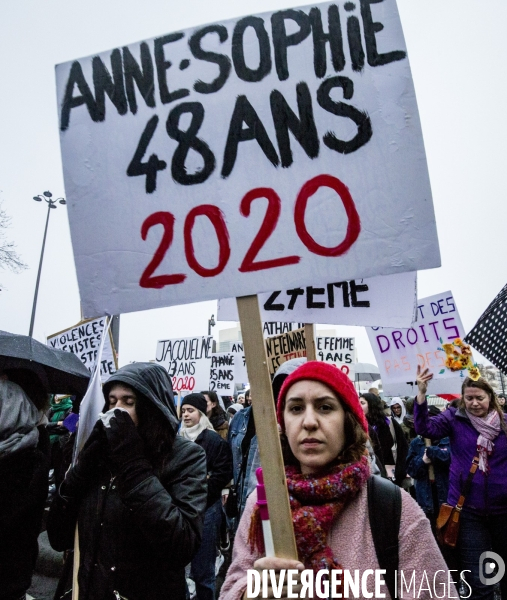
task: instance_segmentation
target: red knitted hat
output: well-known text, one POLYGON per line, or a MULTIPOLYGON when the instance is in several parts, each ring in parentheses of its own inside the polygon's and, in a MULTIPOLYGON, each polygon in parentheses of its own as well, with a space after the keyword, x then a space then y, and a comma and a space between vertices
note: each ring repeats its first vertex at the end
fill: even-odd
POLYGON ((332 364, 318 361, 311 361, 303 364, 290 374, 285 380, 282 386, 278 397, 277 408, 277 419, 284 432, 285 428, 283 414, 285 402, 285 398, 289 388, 295 383, 302 380, 312 380, 320 382, 328 386, 350 410, 354 415, 365 432, 368 432, 368 424, 357 393, 351 381, 342 371, 332 364))

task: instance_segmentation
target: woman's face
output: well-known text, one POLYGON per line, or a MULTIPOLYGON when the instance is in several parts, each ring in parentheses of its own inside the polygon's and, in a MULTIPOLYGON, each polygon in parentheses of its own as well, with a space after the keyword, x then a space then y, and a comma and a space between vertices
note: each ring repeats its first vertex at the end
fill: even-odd
POLYGON ((204 394, 205 400, 206 398, 207 407, 207 411, 206 413, 208 417, 211 415, 212 409, 216 406, 216 402, 211 401, 210 397, 206 394, 204 394))
POLYGON ((339 455, 343 449, 345 444, 344 422, 345 413, 341 403, 336 395, 329 387, 322 383, 310 380, 304 380, 295 383, 290 387, 286 396, 284 415, 286 433, 290 447, 294 455, 299 462, 302 474, 315 474, 321 471, 339 455))
POLYGON ((368 413, 368 404, 367 400, 363 397, 361 397, 359 398, 362 409, 365 415, 369 414, 368 413))
POLYGON ((183 424, 187 427, 191 427, 197 425, 200 420, 200 414, 199 410, 194 407, 190 405, 183 405, 181 411, 183 424))
POLYGON ((122 408, 128 412, 133 421, 136 426, 138 425, 138 418, 136 410, 137 398, 136 392, 130 387, 120 384, 115 384, 111 389, 108 396, 109 409, 122 408))
POLYGON ((475 416, 480 417, 484 417, 488 414, 491 401, 489 394, 485 391, 476 387, 466 387, 464 391, 464 399, 466 410, 475 416))
POLYGON ((394 404, 391 408, 394 415, 398 417, 401 416, 402 410, 402 408, 400 404, 394 404))

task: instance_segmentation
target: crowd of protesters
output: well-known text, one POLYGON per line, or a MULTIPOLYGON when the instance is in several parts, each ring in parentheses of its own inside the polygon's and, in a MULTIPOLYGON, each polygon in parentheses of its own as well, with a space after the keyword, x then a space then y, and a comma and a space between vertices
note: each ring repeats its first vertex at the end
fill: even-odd
MULTIPOLYGON (((464 379, 461 395, 443 410, 426 400, 433 373, 427 370, 418 373, 417 398, 383 398, 376 387, 359 395, 350 380, 333 366, 300 358, 283 363, 272 380, 299 561, 265 556, 256 497, 256 470, 260 462, 251 392, 243 389, 234 397, 221 397, 209 390, 184 396, 177 410, 169 375, 159 364, 135 363, 121 368, 103 385, 104 409, 76 462, 71 465, 74 438, 65 423, 78 410, 71 397, 48 396, 30 373, 0 372, 0 600, 20 600, 28 590, 37 555, 37 539, 48 494, 48 476, 51 467, 55 484, 46 528, 52 548, 66 553, 65 568, 54 599, 71 598, 73 584, 79 586, 79 600, 149 600, 166 599, 229 600, 246 598, 246 569, 385 569, 386 561, 368 502, 380 497, 399 506, 397 546, 396 568, 448 581, 446 569, 468 570, 465 586, 448 587, 448 597, 492 598, 507 597, 507 576, 502 578, 499 591, 484 583, 479 572, 482 552, 493 551, 507 563, 507 427, 504 416, 505 400, 484 380, 464 379), (442 504, 457 505, 473 461, 478 463, 461 511, 459 538, 454 552, 436 543, 437 518, 442 504), (216 579, 224 554, 228 555, 222 569, 226 581, 216 579), (74 555, 77 525, 79 554, 74 555), (77 564, 77 581, 71 576, 77 564)), ((392 597, 392 562, 387 565, 387 597, 392 597)), ((276 597, 272 586, 267 597, 276 597)))

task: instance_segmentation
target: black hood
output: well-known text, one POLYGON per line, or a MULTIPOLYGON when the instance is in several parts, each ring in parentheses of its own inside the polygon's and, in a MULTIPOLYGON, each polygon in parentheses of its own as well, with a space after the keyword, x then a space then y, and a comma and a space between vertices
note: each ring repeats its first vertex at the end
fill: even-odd
POLYGON ((109 392, 112 386, 117 383, 121 383, 132 388, 155 404, 170 423, 175 432, 178 430, 179 426, 172 387, 171 379, 167 371, 161 366, 155 363, 132 363, 121 368, 106 381, 103 387, 103 391, 104 397, 107 402, 109 392))

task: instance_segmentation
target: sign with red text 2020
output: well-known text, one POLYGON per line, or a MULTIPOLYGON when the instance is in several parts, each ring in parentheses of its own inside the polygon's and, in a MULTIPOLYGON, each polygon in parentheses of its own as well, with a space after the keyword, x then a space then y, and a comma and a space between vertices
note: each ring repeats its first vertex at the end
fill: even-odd
POLYGON ((427 166, 414 89, 402 30, 395 0, 338 1, 248 16, 162 35, 56 66, 61 151, 73 247, 84 315, 113 314, 204 300, 310 285, 315 281, 340 281, 438 267, 440 258, 427 166))
POLYGON ((393 396, 417 394, 416 376, 418 364, 423 368, 429 368, 434 376, 428 387, 428 394, 447 393, 459 393, 463 381, 468 374, 465 368, 456 369, 449 361, 447 350, 452 349, 457 339, 459 344, 465 333, 452 293, 450 291, 417 300, 417 319, 410 328, 385 328, 379 327, 367 328, 368 334, 380 371, 384 394, 393 396))

